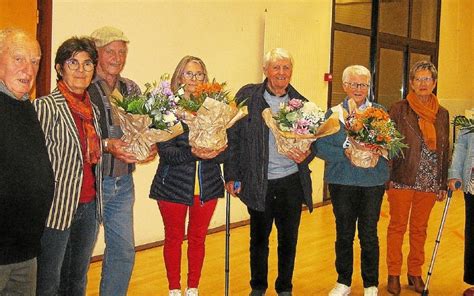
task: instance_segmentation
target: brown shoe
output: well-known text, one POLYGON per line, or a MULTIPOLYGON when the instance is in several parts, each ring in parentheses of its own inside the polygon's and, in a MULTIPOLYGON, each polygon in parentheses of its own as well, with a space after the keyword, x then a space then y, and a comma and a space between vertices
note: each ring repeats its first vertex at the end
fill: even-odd
POLYGON ((399 295, 401 290, 400 281, 400 276, 395 276, 389 275, 388 278, 387 286, 387 290, 390 294, 399 295))
POLYGON ((409 286, 414 286, 414 290, 418 293, 422 294, 425 286, 425 284, 421 276, 412 276, 408 274, 407 273, 408 282, 409 286))
POLYGON ((473 287, 466 289, 463 294, 463 296, 474 296, 474 287, 473 287))

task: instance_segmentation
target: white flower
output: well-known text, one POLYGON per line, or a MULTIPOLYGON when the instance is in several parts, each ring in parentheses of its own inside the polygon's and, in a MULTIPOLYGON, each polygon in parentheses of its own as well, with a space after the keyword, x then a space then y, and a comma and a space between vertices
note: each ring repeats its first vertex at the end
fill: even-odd
POLYGON ((317 113, 322 111, 317 105, 312 102, 308 102, 310 101, 306 102, 305 102, 303 106, 300 110, 305 114, 310 114, 317 113))
POLYGON ((163 121, 166 123, 171 123, 176 121, 177 119, 174 113, 170 112, 167 112, 169 113, 163 115, 163 121))

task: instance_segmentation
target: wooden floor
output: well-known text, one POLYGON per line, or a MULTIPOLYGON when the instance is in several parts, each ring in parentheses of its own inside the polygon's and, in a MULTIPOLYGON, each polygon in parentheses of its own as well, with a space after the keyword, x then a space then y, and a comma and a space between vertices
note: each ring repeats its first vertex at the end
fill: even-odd
MULTIPOLYGON (((337 277, 334 265, 335 256, 334 252, 335 228, 332 205, 317 208, 312 214, 303 211, 299 238, 294 279, 294 287, 293 294, 297 296, 316 295, 327 295, 333 286, 337 277)), ((429 289, 431 295, 461 295, 468 286, 462 282, 463 268, 464 216, 464 200, 461 193, 455 193, 450 207, 429 289)), ((128 295, 167 295, 167 281, 162 256, 162 247, 138 252, 128 295)), ((201 296, 224 296, 224 270, 225 232, 219 232, 208 236, 206 244, 206 257, 199 289, 201 296)), ((230 278, 230 296, 249 295, 249 226, 231 229, 230 278)), ((386 231, 388 223, 388 203, 384 198, 379 226, 380 250, 380 274, 379 295, 391 295, 386 292, 386 231)), ((437 203, 431 215, 426 246, 426 260, 424 274, 425 279, 445 203, 437 203)), ((354 241, 355 258, 352 291, 353 296, 363 295, 363 288, 360 273, 360 251, 358 239, 354 241)), ((273 230, 270 245, 269 287, 266 296, 275 296, 274 285, 276 270, 276 236, 273 230)), ((98 285, 100 277, 101 262, 95 262, 90 267, 87 295, 98 295, 98 285)), ((407 287, 406 276, 402 276, 402 295, 418 295, 407 287)), ((182 282, 183 290, 186 286, 186 259, 184 255, 182 265, 183 275, 182 282)), ((407 239, 405 239, 404 254, 407 254, 407 239)), ((186 242, 183 247, 183 254, 186 254, 186 242)), ((406 274, 406 266, 401 273, 406 274)))

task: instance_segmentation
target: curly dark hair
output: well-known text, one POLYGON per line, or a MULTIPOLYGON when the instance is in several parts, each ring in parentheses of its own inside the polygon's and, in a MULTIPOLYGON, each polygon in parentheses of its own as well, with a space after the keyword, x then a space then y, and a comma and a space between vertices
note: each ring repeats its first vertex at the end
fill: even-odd
POLYGON ((84 52, 88 53, 94 65, 97 65, 98 57, 98 53, 95 44, 93 40, 87 37, 77 37, 75 36, 68 39, 61 44, 58 49, 56 53, 55 62, 55 67, 57 74, 57 80, 61 80, 62 76, 60 72, 56 67, 58 64, 62 70, 64 65, 67 60, 71 58, 75 55, 80 52, 84 52))

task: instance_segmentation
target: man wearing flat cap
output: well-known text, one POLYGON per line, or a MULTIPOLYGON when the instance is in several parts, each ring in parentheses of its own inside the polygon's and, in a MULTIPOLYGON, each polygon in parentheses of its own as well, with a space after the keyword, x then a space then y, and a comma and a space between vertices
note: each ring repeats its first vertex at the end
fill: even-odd
MULTIPOLYGON (((109 26, 105 26, 94 31, 90 36, 95 42, 99 55, 94 79, 88 89, 91 99, 100 111, 100 124, 102 132, 102 139, 104 151, 103 158, 103 209, 105 240, 106 245, 103 262, 100 286, 100 296, 117 296, 126 295, 135 259, 133 221, 134 186, 132 175, 137 160, 135 155, 124 150, 127 145, 121 138, 123 134, 120 123, 116 117, 112 115, 111 106, 112 102, 110 96, 114 91, 118 91, 124 97, 129 95, 140 94, 140 90, 136 83, 129 79, 119 76, 126 62, 129 40, 121 30, 109 26)), ((146 161, 153 159, 157 153, 155 145, 146 161)))

